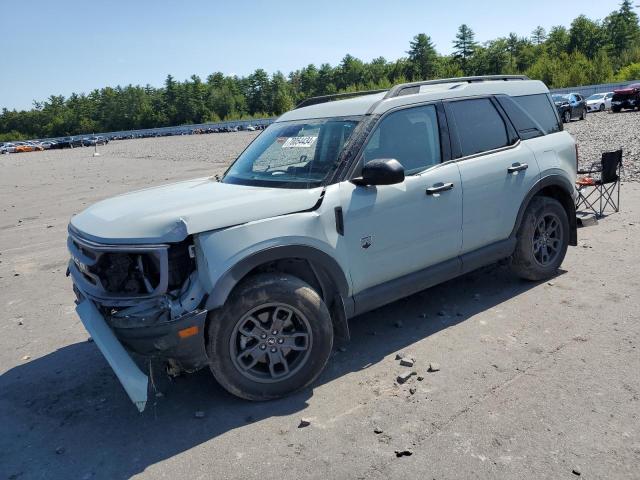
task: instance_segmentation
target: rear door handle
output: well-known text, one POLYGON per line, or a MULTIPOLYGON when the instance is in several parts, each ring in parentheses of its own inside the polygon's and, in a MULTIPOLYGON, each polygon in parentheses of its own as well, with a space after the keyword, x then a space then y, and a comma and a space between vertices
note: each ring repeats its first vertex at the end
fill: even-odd
POLYGON ((518 163, 514 163, 511 167, 508 168, 508 173, 513 173, 525 170, 528 168, 528 164, 524 163, 522 164, 518 163))
POLYGON ((445 191, 450 190, 454 187, 454 183, 436 183, 431 187, 426 189, 426 194, 428 195, 432 195, 440 193, 445 191))

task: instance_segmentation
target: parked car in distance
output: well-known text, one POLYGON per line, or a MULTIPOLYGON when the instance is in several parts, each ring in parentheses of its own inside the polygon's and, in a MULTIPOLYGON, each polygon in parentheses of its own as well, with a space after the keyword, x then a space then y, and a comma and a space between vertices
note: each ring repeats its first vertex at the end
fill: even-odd
POLYGON ((636 83, 621 89, 614 89, 611 105, 612 112, 619 112, 623 109, 632 109, 636 108, 640 109, 640 83, 636 83))
POLYGON ((11 153, 15 153, 16 149, 16 144, 12 142, 5 142, 0 148, 0 153, 5 154, 11 153))
POLYGON ((29 143, 25 142, 15 142, 16 147, 15 148, 15 153, 20 153, 31 152, 36 150, 35 146, 29 143))
POLYGON ((582 120, 586 119, 587 109, 586 102, 583 96, 577 93, 570 93, 568 94, 554 94, 552 97, 559 115, 563 122, 567 123, 576 118, 582 120))
POLYGON ((221 386, 238 397, 253 400, 275 399, 305 387, 318 377, 330 357, 335 338, 349 339, 348 319, 499 260, 508 259, 515 275, 536 282, 555 276, 569 245, 577 245, 575 205, 577 157, 576 141, 563 129, 545 84, 517 75, 444 79, 397 85, 387 91, 361 92, 309 99, 277 119, 242 152, 222 178, 206 177, 142 190, 105 200, 72 217, 68 228, 69 274, 72 280, 80 319, 113 368, 129 396, 140 410, 145 408, 150 380, 129 354, 167 361, 171 373, 189 372, 208 367, 221 386))
POLYGON ((614 94, 613 92, 607 92, 603 93, 597 93, 592 95, 586 99, 587 110, 590 112, 603 111, 607 110, 611 108, 612 99, 614 94))

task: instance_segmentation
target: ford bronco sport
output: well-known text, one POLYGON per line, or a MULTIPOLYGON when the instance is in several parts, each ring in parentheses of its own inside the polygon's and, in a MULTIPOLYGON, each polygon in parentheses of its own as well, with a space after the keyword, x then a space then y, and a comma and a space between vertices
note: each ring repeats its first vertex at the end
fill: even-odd
POLYGON ((334 337, 348 338, 347 319, 488 264, 507 258, 516 274, 535 282, 553 276, 563 260, 568 245, 577 245, 574 202, 577 152, 573 138, 564 130, 545 84, 518 75, 458 78, 397 85, 389 90, 319 97, 308 100, 281 116, 252 142, 221 178, 204 178, 141 190, 100 202, 70 219, 68 244, 72 259, 69 263, 80 318, 140 411, 147 401, 149 378, 132 358, 166 360, 172 373, 209 367, 217 381, 231 393, 249 400, 273 399, 307 386, 322 372, 332 349, 334 337))

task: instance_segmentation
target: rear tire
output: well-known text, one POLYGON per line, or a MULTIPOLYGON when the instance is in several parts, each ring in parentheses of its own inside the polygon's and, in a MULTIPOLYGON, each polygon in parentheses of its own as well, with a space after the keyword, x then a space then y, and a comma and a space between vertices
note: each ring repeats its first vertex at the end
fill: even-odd
POLYGON ((258 401, 279 398, 305 387, 315 380, 322 371, 330 355, 333 344, 333 328, 331 318, 326 305, 315 290, 297 277, 281 273, 258 274, 242 282, 232 293, 222 309, 211 314, 209 320, 207 350, 211 371, 218 382, 229 392, 244 399, 258 401))
POLYGON ((557 200, 549 197, 538 196, 533 198, 526 210, 517 234, 517 244, 512 260, 512 270, 523 279, 534 281, 545 280, 555 275, 565 257, 568 246, 569 234, 569 221, 565 210, 557 200))

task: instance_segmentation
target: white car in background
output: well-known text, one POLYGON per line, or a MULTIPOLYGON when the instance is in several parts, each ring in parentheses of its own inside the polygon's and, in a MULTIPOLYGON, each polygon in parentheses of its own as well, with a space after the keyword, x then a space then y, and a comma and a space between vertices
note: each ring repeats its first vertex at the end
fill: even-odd
POLYGON ((613 95, 613 92, 606 92, 604 93, 597 93, 592 95, 586 99, 587 108, 588 112, 603 111, 610 109, 613 95))

